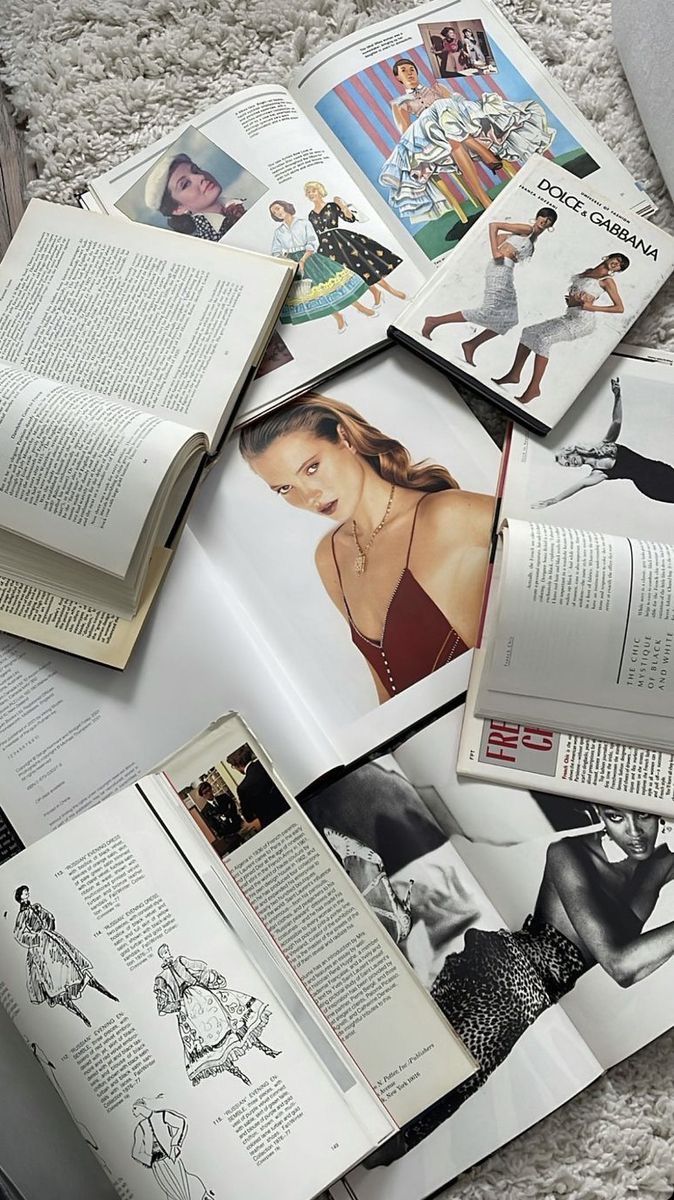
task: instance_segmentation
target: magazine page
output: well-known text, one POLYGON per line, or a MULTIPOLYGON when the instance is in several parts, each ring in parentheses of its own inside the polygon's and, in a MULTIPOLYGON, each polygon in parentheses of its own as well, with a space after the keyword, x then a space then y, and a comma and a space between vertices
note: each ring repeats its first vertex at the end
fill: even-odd
POLYGON ((476 1067, 441 1013, 430 1004, 417 979, 388 937, 274 771, 274 767, 240 717, 230 713, 165 762, 164 769, 175 790, 155 810, 180 842, 191 862, 210 859, 267 932, 273 947, 283 955, 325 1018, 331 1030, 398 1125, 406 1123, 472 1074, 476 1067), (214 854, 206 856, 206 844, 214 854))
POLYGON ((535 908, 535 896, 522 899, 531 906, 514 922, 493 898, 488 873, 478 874, 462 848, 488 844, 504 850, 514 838, 545 837, 551 832, 547 819, 523 793, 458 781, 454 765, 461 713, 445 716, 399 746, 393 757, 382 756, 303 798, 303 806, 444 1013, 480 1064, 478 1072, 402 1132, 403 1136, 350 1175, 348 1182, 358 1200, 421 1200, 534 1123, 590 1083, 600 1071, 598 1061, 557 1003, 571 977, 561 972, 555 980, 555 944, 548 934, 525 919, 535 908))
POLYGON ((446 0, 419 7, 358 31, 335 45, 330 42, 296 72, 295 90, 328 144, 348 163, 351 173, 403 244, 407 254, 428 277, 431 265, 442 261, 510 179, 534 153, 541 153, 622 204, 649 215, 654 208, 606 145, 538 62, 495 6, 484 0, 446 0))
POLYGON ((417 289, 422 276, 373 206, 284 87, 270 85, 246 90, 225 99, 90 183, 92 198, 107 213, 163 229, 172 229, 212 243, 285 256, 299 264, 299 278, 289 296, 264 361, 237 417, 242 419, 308 387, 386 341, 386 327, 392 315, 417 289))
MULTIPOLYGON (((475 643, 490 536, 498 454, 490 437, 448 385, 439 395, 435 373, 397 352, 350 372, 321 393, 308 394, 242 432, 223 454, 223 471, 207 479, 192 515, 191 528, 222 579, 228 581, 276 668, 291 682, 338 752, 338 762, 350 762, 463 694, 467 683, 471 648, 475 643)), ((267 742, 266 730, 257 722, 261 740, 267 742)))
POLYGON ((511 925, 523 919, 537 893, 535 914, 548 921, 580 951, 577 980, 560 1004, 605 1069, 624 1059, 672 1027, 670 995, 674 978, 674 844, 672 822, 650 813, 554 797, 545 792, 532 794, 529 802, 535 825, 512 815, 510 847, 471 847, 467 856, 479 878, 489 880, 490 892, 511 925), (542 839, 535 830, 543 813, 551 827, 542 839))
POLYGON ((674 685, 670 665, 674 636, 671 631, 674 546, 509 519, 501 531, 485 622, 485 658, 476 700, 476 714, 529 724, 539 723, 579 734, 584 732, 666 750, 674 749, 674 685))
POLYGON ((349 1096, 358 1079, 328 1046, 319 1051, 320 1029, 310 1039, 302 1031, 312 1023, 311 1013, 298 1004, 298 993, 273 970, 274 984, 266 977, 264 945, 239 929, 237 914, 223 889, 215 904, 134 786, 3 865, 0 872, 6 916, 0 926, 2 950, 1 1002, 27 1042, 34 1043, 52 1064, 75 1117, 92 1133, 103 1168, 127 1200, 150 1200, 162 1186, 166 1192, 215 1191, 225 1160, 229 1182, 237 1193, 261 1198, 311 1196, 362 1156, 392 1125, 374 1103, 368 1124, 355 1115, 349 1096))
POLYGON ((674 269, 674 239, 648 221, 619 207, 619 201, 595 190, 592 179, 577 181, 566 168, 535 154, 498 197, 483 220, 467 233, 456 253, 393 321, 392 333, 408 347, 465 382, 537 434, 546 435, 566 411, 674 269))
POLYGON ((0 760, 3 782, 0 804, 0 862, 141 777, 211 722, 215 714, 234 707, 260 728, 265 746, 294 790, 337 765, 336 753, 300 699, 254 637, 242 611, 187 528, 154 614, 150 617, 132 663, 124 673, 101 672, 100 667, 10 636, 0 635, 0 760))
MULTIPOLYGON (((674 418, 671 405, 673 363, 667 353, 625 345, 609 359, 546 443, 516 429, 504 452, 505 476, 501 506, 501 515, 662 542, 671 538, 671 519, 667 488, 668 473, 674 470, 666 460, 666 450, 674 436, 674 418), (620 470, 618 454, 628 465, 620 470)), ((673 813, 674 757, 662 752, 540 729, 526 730, 512 721, 484 721, 471 715, 471 701, 477 686, 477 674, 473 674, 462 734, 459 767, 462 772, 523 787, 532 787, 631 808, 635 801, 653 811, 669 816, 673 813)))
POLYGON ((124 226, 97 214, 33 199, 0 266, 0 359, 59 382, 107 395, 206 434, 210 444, 216 448, 226 425, 227 415, 263 350, 260 341, 264 326, 277 314, 290 283, 290 266, 265 256, 211 255, 204 246, 193 246, 176 237, 162 238, 156 232, 124 226))

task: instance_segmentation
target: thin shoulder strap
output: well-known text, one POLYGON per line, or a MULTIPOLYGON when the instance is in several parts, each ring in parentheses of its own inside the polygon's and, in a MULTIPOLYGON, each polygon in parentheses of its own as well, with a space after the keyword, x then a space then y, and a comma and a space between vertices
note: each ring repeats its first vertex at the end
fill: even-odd
POLYGON ((338 529, 335 529, 331 536, 331 543, 333 558, 343 601, 350 622, 353 626, 353 620, 347 599, 345 593, 342 580, 341 572, 337 557, 335 546, 335 535, 338 529))
POLYGON ((412 522, 405 566, 405 570, 409 567, 409 563, 413 542, 419 509, 424 500, 430 493, 424 492, 418 501, 415 507, 413 520, 412 522))

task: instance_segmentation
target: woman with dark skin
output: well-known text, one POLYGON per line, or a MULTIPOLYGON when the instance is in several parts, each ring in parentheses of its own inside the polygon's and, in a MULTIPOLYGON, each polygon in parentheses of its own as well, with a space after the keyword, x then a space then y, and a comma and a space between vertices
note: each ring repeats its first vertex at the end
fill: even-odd
POLYGON ((618 442, 623 420, 621 388, 619 378, 613 378, 611 384, 614 400, 611 423, 602 441, 594 446, 575 445, 564 447, 555 457, 558 464, 567 467, 589 467, 590 471, 557 495, 533 504, 531 508, 540 509, 557 504, 585 489, 607 481, 628 480, 648 499, 674 504, 674 467, 667 463, 645 457, 618 442))
POLYGON ((576 340, 590 335, 594 332, 598 315, 623 314, 624 305, 613 276, 629 267, 629 259, 622 252, 606 256, 598 265, 573 275, 565 298, 566 312, 559 316, 527 327, 523 330, 513 363, 507 374, 493 381, 501 386, 519 383, 523 367, 533 351, 534 365, 531 379, 526 389, 517 399, 522 403, 528 403, 540 396, 541 383, 547 368, 552 347, 559 342, 576 340), (603 301, 606 296, 610 300, 608 304, 603 301))
POLYGON ((649 813, 597 805, 596 828, 559 839, 548 846, 544 871, 533 914, 519 931, 470 929, 465 936, 463 950, 449 955, 431 988, 431 994, 479 1065, 477 1072, 406 1128, 395 1146, 367 1162, 371 1167, 393 1159, 430 1134, 482 1086, 536 1019, 572 989, 581 976, 598 965, 622 988, 629 988, 674 958, 674 920, 644 932, 644 925, 652 914, 663 888, 674 879, 674 853, 664 844, 656 845, 661 819, 649 813))
POLYGON ((474 365, 474 354, 481 345, 495 337, 503 335, 518 324, 518 307, 514 276, 514 270, 517 264, 526 262, 532 257, 540 234, 553 227, 557 219, 557 212, 551 208, 540 208, 532 222, 523 223, 496 221, 489 223, 489 238, 492 257, 487 267, 483 300, 480 308, 459 310, 448 314, 426 317, 422 329, 422 335, 430 340, 435 329, 445 324, 469 322, 483 327, 482 332, 460 344, 468 365, 474 365))

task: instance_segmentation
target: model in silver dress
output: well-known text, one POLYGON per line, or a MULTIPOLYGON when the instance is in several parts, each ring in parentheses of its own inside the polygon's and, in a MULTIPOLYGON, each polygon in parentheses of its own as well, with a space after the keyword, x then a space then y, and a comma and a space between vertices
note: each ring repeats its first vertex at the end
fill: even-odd
POLYGON ((483 299, 479 307, 426 318, 422 328, 422 335, 430 340, 435 329, 440 325, 467 322, 482 327, 482 332, 462 343, 463 356, 468 364, 473 365, 475 351, 484 343, 507 332, 518 324, 518 306, 514 278, 514 272, 517 265, 530 259, 534 252, 537 238, 548 229, 552 228, 557 218, 557 212, 551 208, 540 208, 532 223, 490 222, 489 235, 492 256, 487 266, 483 299))
POLYGON ((524 328, 522 332, 513 364, 507 374, 493 381, 501 386, 519 383, 523 367, 532 352, 535 356, 531 380, 523 393, 516 398, 522 403, 528 403, 540 395, 541 385, 552 347, 561 341, 574 341, 588 336, 595 330, 597 315, 620 314, 624 312, 624 305, 613 275, 627 269, 630 261, 623 253, 616 253, 606 257, 597 266, 580 272, 572 277, 565 299, 566 311, 558 316, 524 328), (609 303, 600 303, 607 296, 609 303))

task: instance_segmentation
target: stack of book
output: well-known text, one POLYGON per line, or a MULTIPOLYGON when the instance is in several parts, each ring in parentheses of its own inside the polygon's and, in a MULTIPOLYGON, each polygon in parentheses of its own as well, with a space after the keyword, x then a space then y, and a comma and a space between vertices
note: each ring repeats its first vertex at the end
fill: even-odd
POLYGON ((674 977, 674 703, 671 512, 674 501, 674 357, 622 339, 674 267, 674 240, 650 222, 652 203, 487 0, 449 0, 364 28, 306 63, 289 89, 271 85, 235 94, 92 182, 79 210, 33 201, 0 269, 0 752, 4 782, 0 811, 0 1000, 121 1198, 201 1200, 226 1188, 257 1200, 309 1200, 329 1186, 334 1200, 421 1200, 557 1107, 671 1025, 668 1002, 674 977), (500 451, 446 376, 514 417, 500 451))

